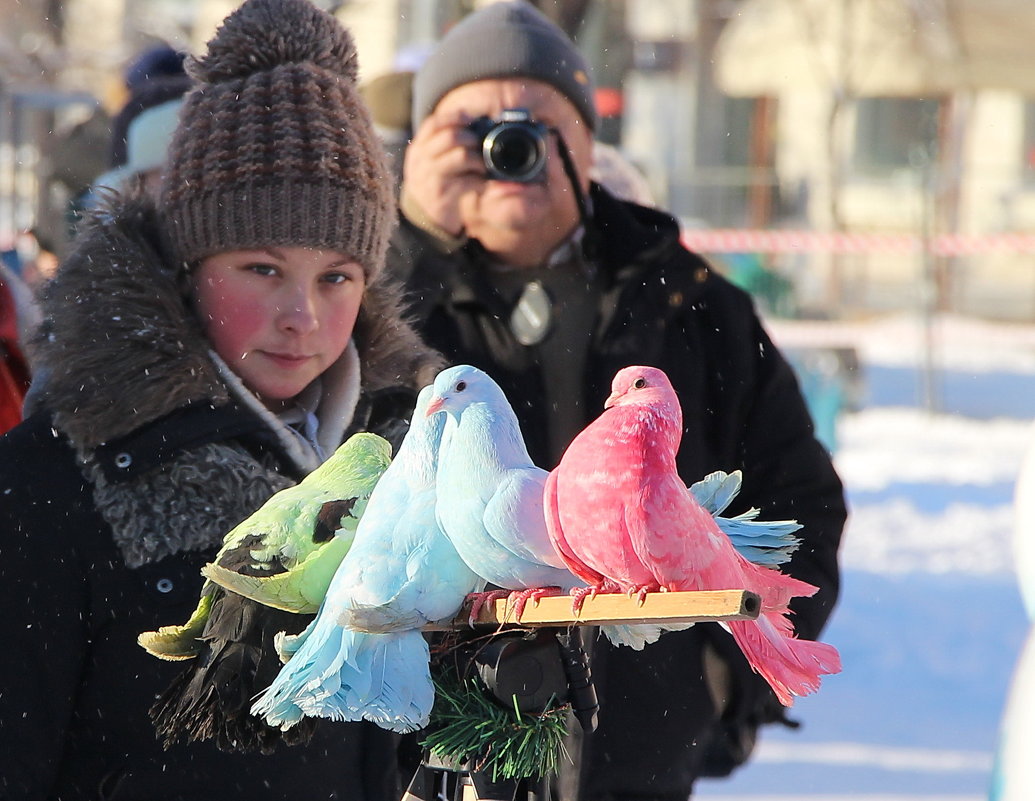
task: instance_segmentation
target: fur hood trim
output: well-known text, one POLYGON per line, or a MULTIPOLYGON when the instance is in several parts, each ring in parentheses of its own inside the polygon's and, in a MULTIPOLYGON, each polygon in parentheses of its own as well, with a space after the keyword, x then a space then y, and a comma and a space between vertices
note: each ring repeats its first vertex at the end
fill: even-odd
POLYGON ((208 356, 208 344, 177 285, 176 275, 167 265, 154 206, 138 200, 113 210, 101 209, 88 220, 73 250, 41 293, 42 324, 30 347, 33 367, 44 374, 44 390, 39 402, 53 410, 55 423, 80 449, 91 449, 108 440, 118 438, 184 405, 205 401, 221 406, 229 397, 208 356))

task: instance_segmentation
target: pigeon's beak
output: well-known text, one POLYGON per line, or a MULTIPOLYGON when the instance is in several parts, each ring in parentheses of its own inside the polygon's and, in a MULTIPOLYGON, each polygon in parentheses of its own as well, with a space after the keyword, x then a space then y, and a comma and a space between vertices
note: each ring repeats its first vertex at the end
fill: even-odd
POLYGON ((425 416, 428 417, 443 410, 444 400, 441 396, 435 396, 428 405, 425 416))
POLYGON ((604 403, 604 410, 610 409, 617 401, 620 397, 622 393, 612 392, 609 396, 604 403))

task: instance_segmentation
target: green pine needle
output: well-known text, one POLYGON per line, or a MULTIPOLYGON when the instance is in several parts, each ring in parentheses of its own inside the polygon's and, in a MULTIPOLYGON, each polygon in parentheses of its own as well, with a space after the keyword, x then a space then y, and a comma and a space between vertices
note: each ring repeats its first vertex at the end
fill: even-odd
POLYGON ((421 744, 440 759, 457 764, 469 765, 471 769, 488 773, 493 781, 504 779, 534 779, 556 773, 561 754, 568 757, 562 742, 567 730, 566 720, 570 705, 551 700, 541 714, 524 714, 519 711, 516 696, 512 709, 505 708, 491 699, 475 678, 460 679, 455 672, 443 670, 435 677, 436 699, 426 736, 421 744))

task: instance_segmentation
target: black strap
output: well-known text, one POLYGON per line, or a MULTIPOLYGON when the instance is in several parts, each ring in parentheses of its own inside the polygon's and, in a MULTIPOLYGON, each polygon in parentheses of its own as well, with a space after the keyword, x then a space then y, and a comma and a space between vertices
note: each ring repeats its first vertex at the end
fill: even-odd
POLYGON ((582 244, 584 257, 588 261, 594 261, 599 253, 597 233, 591 224, 591 219, 586 194, 582 191, 576 170, 567 145, 559 129, 551 128, 551 132, 557 137, 558 149, 564 169, 572 187, 584 233, 582 244))

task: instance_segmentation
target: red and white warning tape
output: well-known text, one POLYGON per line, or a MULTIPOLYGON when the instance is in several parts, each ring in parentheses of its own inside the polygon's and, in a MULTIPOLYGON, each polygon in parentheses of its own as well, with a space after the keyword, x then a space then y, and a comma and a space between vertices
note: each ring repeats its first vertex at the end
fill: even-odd
MULTIPOLYGON (((783 230, 719 229, 687 229, 682 234, 682 241, 690 250, 706 253, 802 253, 819 252, 852 254, 873 253, 907 254, 921 252, 925 241, 919 236, 907 234, 850 233, 783 230)), ((1035 234, 1021 233, 980 234, 961 234, 938 235, 929 240, 930 251, 936 255, 949 256, 995 253, 1035 254, 1035 234)))

